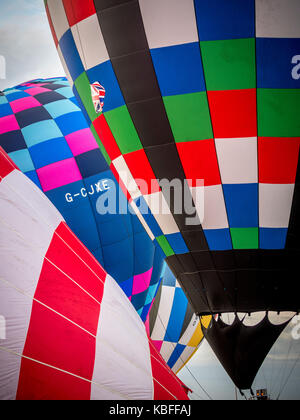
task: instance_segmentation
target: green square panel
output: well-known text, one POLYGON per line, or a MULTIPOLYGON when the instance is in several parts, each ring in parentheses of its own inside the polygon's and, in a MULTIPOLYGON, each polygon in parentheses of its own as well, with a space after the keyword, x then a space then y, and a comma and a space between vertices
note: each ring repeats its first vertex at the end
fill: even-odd
POLYGON ((206 92, 199 92, 190 94, 169 96, 163 98, 166 110, 168 116, 175 140, 177 142, 195 141, 213 138, 213 134, 208 103, 206 92))
POLYGON ((125 154, 140 150, 143 148, 136 130, 129 113, 126 105, 112 110, 105 113, 105 117, 107 122, 118 145, 122 154, 125 154))
POLYGON ((248 89, 256 88, 256 78, 255 41, 252 37, 248 39, 220 40, 221 41, 204 41, 200 42, 207 91, 225 90, 248 89))
POLYGON ((232 228, 230 229, 232 240, 234 250, 235 249, 258 249, 259 247, 259 229, 257 228, 232 228))
POLYGON ((91 125, 90 128, 96 140, 103 155, 108 165, 110 166, 111 162, 111 160, 109 156, 98 135, 93 125, 91 125))
POLYGON ((167 257, 174 255, 174 252, 168 241, 164 235, 157 237, 156 239, 158 243, 162 249, 166 256, 167 257))
POLYGON ((89 118, 93 121, 99 116, 95 111, 95 108, 92 99, 91 88, 90 83, 88 77, 86 73, 82 73, 76 80, 75 82, 75 86, 77 90, 83 104, 88 114, 89 118))
POLYGON ((258 111, 258 135, 262 137, 300 137, 300 118, 299 114, 300 104, 300 90, 296 89, 258 89, 257 93, 258 111))

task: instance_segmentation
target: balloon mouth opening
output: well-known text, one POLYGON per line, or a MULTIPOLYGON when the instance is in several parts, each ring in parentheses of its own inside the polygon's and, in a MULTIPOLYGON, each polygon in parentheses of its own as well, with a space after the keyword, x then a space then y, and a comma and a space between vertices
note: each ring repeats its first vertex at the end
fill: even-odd
POLYGON ((268 312, 264 311, 265 312, 260 312, 244 313, 240 312, 235 314, 236 313, 223 313, 215 316, 216 322, 220 318, 225 325, 232 325, 235 321, 237 317, 243 324, 245 326, 251 327, 252 326, 256 326, 259 324, 267 317, 271 325, 282 325, 291 320, 297 315, 296 312, 289 312, 285 311, 281 312, 276 312, 272 311, 268 312))

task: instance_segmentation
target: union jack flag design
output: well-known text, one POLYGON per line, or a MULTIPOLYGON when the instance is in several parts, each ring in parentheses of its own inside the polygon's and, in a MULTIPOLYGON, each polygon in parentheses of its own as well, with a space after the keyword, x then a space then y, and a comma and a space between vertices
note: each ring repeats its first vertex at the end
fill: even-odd
POLYGON ((106 92, 105 89, 99 82, 94 82, 96 83, 91 84, 91 90, 92 98, 96 113, 101 113, 103 109, 104 105, 104 101, 106 92))

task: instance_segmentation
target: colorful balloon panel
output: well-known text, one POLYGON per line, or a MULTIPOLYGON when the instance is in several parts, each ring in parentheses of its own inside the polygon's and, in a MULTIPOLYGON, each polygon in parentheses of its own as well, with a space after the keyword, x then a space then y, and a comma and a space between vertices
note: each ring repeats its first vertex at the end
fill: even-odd
POLYGON ((0 254, 2 263, 0 269, 0 295, 1 315, 5 322, 5 340, 1 340, 0 353, 0 399, 41 400, 100 400, 187 399, 183 385, 165 364, 147 335, 144 324, 116 282, 106 272, 82 243, 76 237, 57 210, 40 190, 20 172, 4 150, 0 147, 0 254))
POLYGON ((103 266, 118 282, 144 321, 147 316, 159 284, 164 256, 160 248, 155 246, 136 215, 128 210, 130 206, 127 201, 107 163, 80 109, 67 80, 63 77, 46 80, 39 80, 22 84, 14 88, 5 90, 0 98, 0 144, 13 160, 28 177, 33 180, 63 215, 67 223, 103 266), (104 214, 98 211, 99 199, 111 191, 114 200, 112 204, 117 214, 110 213, 104 214))
POLYGON ((290 277, 296 268, 299 248, 297 214, 298 187, 295 189, 299 150, 300 128, 297 112, 300 103, 298 54, 300 33, 295 16, 299 15, 299 2, 292 0, 283 3, 277 0, 215 1, 189 0, 184 2, 169 0, 112 1, 108 2, 89 1, 83 9, 74 1, 48 1, 46 6, 58 50, 75 92, 112 161, 111 166, 117 172, 135 203, 149 206, 150 211, 145 218, 153 236, 165 252, 168 263, 187 293, 196 313, 241 312, 270 309, 279 310, 297 310, 298 302, 286 290, 281 276, 290 277), (187 180, 192 198, 204 191, 204 216, 202 220, 202 208, 196 208, 201 224, 190 226, 186 225, 187 213, 176 214, 170 201, 171 215, 155 214, 153 203, 160 199, 166 199, 164 190, 157 185, 150 191, 140 189, 123 179, 125 172, 128 179, 145 179, 148 187, 154 179, 187 180), (89 85, 96 81, 105 87, 106 97, 102 115, 98 116, 93 111, 89 85), (204 186, 196 185, 199 179, 204 180, 204 186))
MULTIPOLYGON (((174 373, 178 373, 187 363, 192 357, 198 349, 203 339, 203 335, 199 319, 194 313, 184 293, 169 267, 165 264, 163 275, 163 279, 159 289, 154 303, 150 313, 150 336, 155 346, 174 373)), ((203 325, 207 328, 211 322, 211 317, 204 317, 201 321, 203 325)))

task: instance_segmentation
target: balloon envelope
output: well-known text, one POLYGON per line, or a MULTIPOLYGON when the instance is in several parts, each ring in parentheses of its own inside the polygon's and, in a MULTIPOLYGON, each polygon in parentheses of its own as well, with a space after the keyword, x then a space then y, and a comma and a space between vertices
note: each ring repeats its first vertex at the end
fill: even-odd
POLYGON ((73 400, 104 399, 112 400, 121 399, 187 399, 186 394, 182 384, 168 368, 149 339, 142 321, 118 285, 105 271, 69 228, 57 210, 39 189, 19 171, 6 153, 0 147, 0 298, 1 320, 5 320, 5 338, 1 335, 0 358, 0 399, 52 400, 63 399, 73 400))
POLYGON ((159 284, 164 255, 160 248, 155 245, 132 210, 100 150, 98 145, 80 109, 66 78, 54 78, 47 80, 36 80, 5 90, 0 98, 0 144, 18 166, 45 194, 61 213, 70 227, 107 271, 115 278, 129 298, 141 317, 145 322, 159 284))
MULTIPOLYGON (((300 33, 297 18, 300 12, 299 0, 228 0, 185 0, 88 1, 83 8, 74 1, 59 1, 47 0, 46 7, 55 41, 73 89, 112 161, 113 166, 126 186, 134 203, 150 207, 150 211, 145 218, 151 231, 167 256, 167 262, 186 293, 196 313, 202 315, 228 312, 283 311, 299 311, 300 286, 297 278, 299 255, 299 164, 300 122, 297 111, 300 103, 300 33), (186 222, 190 215, 186 209, 179 214, 174 209, 176 203, 154 179, 180 180, 189 187, 189 196, 193 198, 197 221, 195 225, 186 222), (90 83, 99 82, 107 90, 102 114, 96 114, 90 93, 90 83), (168 215, 154 211, 158 199, 167 201, 171 211, 168 215), (138 189, 139 179, 144 179, 147 183, 138 189), (125 180, 136 179, 136 187, 125 180)), ((238 369, 233 369, 237 386, 244 382, 238 369)))
MULTIPOLYGON (((150 314, 150 336, 157 349, 172 370, 177 374, 189 361, 197 351, 204 337, 199 318, 196 316, 183 291, 169 267, 166 265, 163 272, 162 281, 152 308, 150 314)), ((208 316, 200 320, 207 329, 209 325, 212 317, 208 316)))

